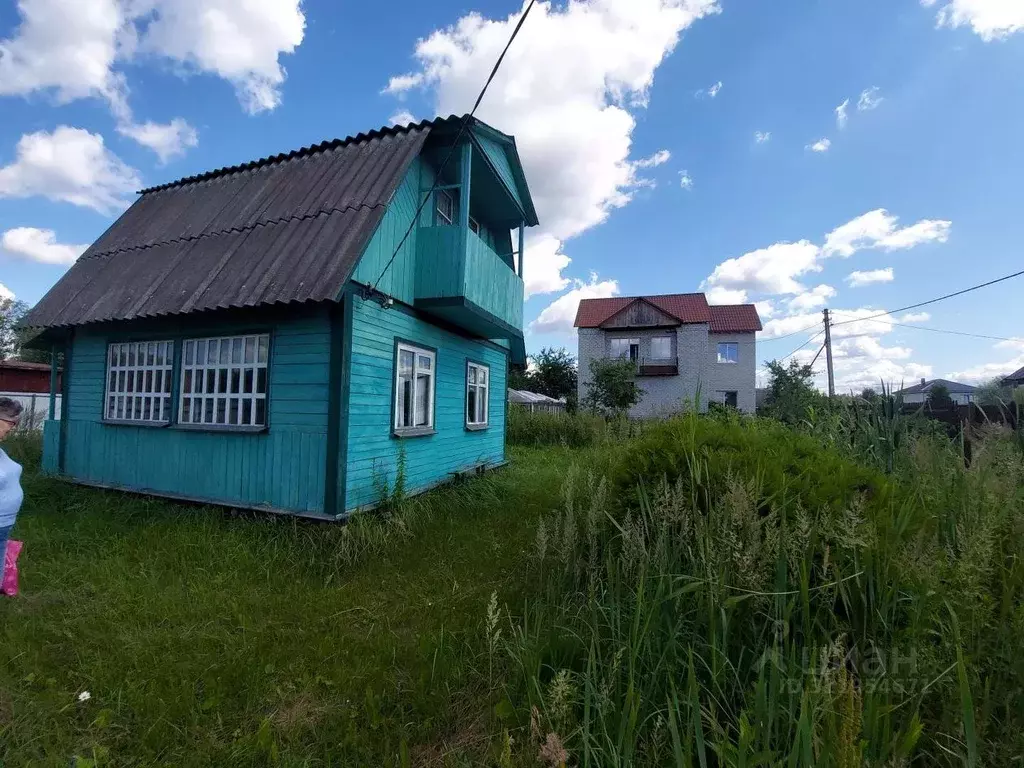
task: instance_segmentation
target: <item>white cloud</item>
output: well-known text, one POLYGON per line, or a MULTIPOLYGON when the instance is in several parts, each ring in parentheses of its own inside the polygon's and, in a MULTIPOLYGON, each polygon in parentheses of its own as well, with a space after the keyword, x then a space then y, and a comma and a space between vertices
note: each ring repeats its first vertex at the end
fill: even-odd
POLYGON ((381 92, 383 94, 390 94, 394 95, 403 94, 407 91, 424 84, 425 77, 423 73, 408 73, 410 74, 399 75, 391 77, 388 83, 381 92))
POLYGON ((28 227, 17 227, 5 231, 0 237, 0 253, 5 253, 17 257, 47 264, 70 265, 88 248, 88 244, 62 244, 57 242, 56 235, 53 230, 28 227))
POLYGON ((757 131, 755 133, 755 142, 759 144, 768 142, 772 136, 770 131, 767 132, 757 131))
POLYGON ((857 105, 857 110, 862 112, 872 110, 878 107, 884 99, 878 95, 880 89, 876 86, 863 90, 859 98, 857 105))
POLYGON ((712 98, 716 97, 720 91, 723 85, 722 81, 718 81, 710 87, 707 91, 708 96, 712 98))
POLYGON ((906 313, 898 319, 902 323, 906 323, 925 322, 929 320, 931 316, 928 312, 919 312, 915 313, 911 312, 912 313, 906 313))
POLYGON ((120 119, 124 114, 128 89, 123 65, 148 56, 175 64, 181 71, 214 74, 232 83, 245 110, 253 113, 277 107, 285 74, 278 57, 293 52, 304 38, 305 18, 298 0, 19 0, 21 22, 11 38, 0 41, 0 95, 28 95, 37 91, 52 91, 60 103, 97 96, 108 101, 120 119))
POLYGON ((848 114, 847 112, 850 101, 848 97, 840 105, 835 108, 835 112, 837 121, 837 126, 841 131, 846 127, 848 120, 848 114))
POLYGON ((761 301, 755 302, 755 307, 760 317, 763 320, 770 318, 775 314, 776 310, 775 306, 771 300, 763 300, 761 301))
POLYGON ((689 190, 693 188, 694 182, 687 170, 683 170, 679 172, 679 184, 682 189, 689 190))
MULTIPOLYGON (((719 11, 717 0, 603 0, 599 2, 537 3, 533 8, 476 114, 480 119, 515 137, 541 223, 540 232, 562 242, 603 222, 612 211, 629 203, 638 187, 645 184, 630 153, 636 120, 630 110, 645 106, 658 67, 679 41, 681 33, 701 18, 719 11)), ((416 69, 392 78, 384 90, 397 96, 416 86, 428 89, 436 114, 463 114, 474 104, 485 74, 491 70, 520 17, 519 9, 505 18, 489 19, 472 12, 415 44, 416 69)), ((527 279, 534 260, 527 251, 527 279)))
POLYGON ((59 126, 52 134, 42 131, 22 136, 17 145, 16 158, 12 163, 0 169, 0 197, 21 198, 39 195, 55 201, 63 201, 90 208, 102 213, 110 213, 127 205, 125 197, 142 186, 137 172, 105 148, 102 136, 77 128, 59 126))
POLYGON ((2 283, 0 283, 0 301, 9 301, 15 299, 15 294, 8 288, 2 283))
POLYGON ((525 281, 525 298, 529 299, 533 295, 558 292, 566 288, 570 281, 561 274, 572 260, 562 252, 562 242, 548 234, 529 235, 524 247, 526 258, 524 265, 525 281))
POLYGON ((849 274, 846 279, 851 287, 862 287, 868 285, 877 283, 892 282, 894 279, 894 271, 892 267, 866 271, 854 271, 849 274))
POLYGON ((1004 377, 1024 366, 1024 353, 1007 360, 981 364, 947 374, 946 378, 967 383, 982 383, 997 377, 1004 377))
POLYGON ((1018 339, 1008 339, 997 342, 994 346, 998 349, 1009 349, 1019 351, 1024 353, 1024 339, 1016 338, 1018 339))
POLYGON ((862 215, 837 228, 827 235, 823 255, 847 257, 862 249, 882 249, 887 251, 908 249, 927 242, 936 242, 945 243, 948 239, 951 222, 943 220, 922 220, 910 226, 901 229, 897 227, 898 218, 888 213, 885 209, 879 208, 862 215))
POLYGON ((801 312, 809 311, 818 307, 824 307, 830 298, 835 297, 837 293, 836 289, 829 285, 821 284, 811 289, 803 292, 788 301, 788 306, 792 311, 801 312))
POLYGON ((619 289, 617 281, 613 280, 600 281, 596 274, 591 274, 589 282, 576 281, 574 289, 559 297, 541 312, 537 319, 530 324, 529 328, 532 333, 571 333, 580 300, 592 298, 605 298, 618 295, 619 289))
MULTIPOLYGON (((941 5, 937 13, 937 26, 955 28, 969 24, 974 33, 987 42, 1004 38, 1024 29, 1024 4, 1017 0, 941 0, 941 5)), ((930 7, 936 4, 936 0, 921 0, 924 7, 930 7)))
POLYGON ((672 155, 669 150, 662 149, 647 157, 638 160, 634 162, 634 167, 640 169, 650 168, 659 166, 669 161, 672 155))
POLYGON ((831 140, 826 137, 806 146, 806 149, 818 153, 823 153, 828 151, 831 146, 831 140))
POLYGON ((706 298, 709 303, 713 305, 728 304, 742 304, 747 302, 747 294, 746 290, 740 289, 731 289, 718 286, 713 286, 706 293, 706 298))
POLYGON ((805 239, 794 243, 782 242, 721 262, 702 284, 702 288, 711 291, 724 289, 737 292, 765 294, 800 294, 806 289, 796 278, 808 272, 820 271, 818 246, 805 239))
POLYGON ((122 124, 117 127, 118 133, 130 138, 155 152, 162 163, 184 154, 187 149, 198 146, 198 136, 196 130, 181 118, 175 118, 168 123, 161 124, 148 121, 141 124, 134 123, 122 124))
POLYGON ((415 117, 409 110, 400 110, 392 114, 388 119, 388 123, 391 125, 397 125, 402 126, 417 122, 415 117))

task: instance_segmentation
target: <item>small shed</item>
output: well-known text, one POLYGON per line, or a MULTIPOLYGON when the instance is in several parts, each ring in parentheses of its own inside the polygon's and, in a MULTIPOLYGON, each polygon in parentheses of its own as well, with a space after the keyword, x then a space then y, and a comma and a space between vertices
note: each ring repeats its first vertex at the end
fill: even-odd
MULTIPOLYGON (((50 390, 51 368, 50 364, 21 361, 8 359, 0 361, 0 392, 7 393, 28 393, 47 394, 50 390)), ((58 368, 56 388, 61 389, 60 372, 58 368)))
POLYGON ((532 412, 564 412, 566 408, 566 400, 558 399, 538 393, 520 390, 508 389, 508 402, 514 404, 532 412))

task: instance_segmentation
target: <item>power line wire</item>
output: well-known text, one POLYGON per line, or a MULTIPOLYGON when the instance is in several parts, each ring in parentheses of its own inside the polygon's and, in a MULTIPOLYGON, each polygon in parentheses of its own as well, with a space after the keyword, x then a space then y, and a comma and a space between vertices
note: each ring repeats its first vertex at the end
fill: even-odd
MULTIPOLYGON (((854 322, 862 320, 873 322, 880 324, 885 324, 925 331, 998 341, 1005 341, 1024 342, 1023 338, 1004 337, 966 332, 947 329, 942 329, 914 324, 900 323, 900 322, 866 318, 857 318, 849 322, 854 322)), ((851 313, 841 310, 834 310, 836 313, 853 317, 851 313)))
POLYGON ((816 334, 810 337, 802 344, 790 353, 784 357, 779 360, 780 363, 783 362, 794 355, 810 343, 820 336, 824 334, 824 329, 816 334))
POLYGON ((873 319, 929 305, 951 298, 958 296, 1017 277, 1024 275, 1024 269, 1015 273, 1011 274, 977 285, 922 302, 860 318, 850 320, 846 320, 839 323, 833 323, 833 327, 850 323, 873 319))
MULTIPOLYGON (((376 291, 380 281, 388 270, 418 222, 420 214, 428 201, 432 198, 442 179, 443 173, 469 123, 474 116, 508 51, 523 25, 530 11, 534 5, 535 0, 531 0, 523 12, 509 39, 494 65, 469 114, 464 116, 458 132, 437 172, 434 183, 417 208, 408 228, 379 276, 373 285, 373 290, 376 291)), ((460 204, 468 206, 469 200, 462 200, 460 204)), ((522 259, 521 252, 518 259, 522 259)))
POLYGON ((767 343, 781 340, 803 333, 821 325, 820 321, 812 325, 807 327, 784 335, 761 341, 758 343, 767 343))

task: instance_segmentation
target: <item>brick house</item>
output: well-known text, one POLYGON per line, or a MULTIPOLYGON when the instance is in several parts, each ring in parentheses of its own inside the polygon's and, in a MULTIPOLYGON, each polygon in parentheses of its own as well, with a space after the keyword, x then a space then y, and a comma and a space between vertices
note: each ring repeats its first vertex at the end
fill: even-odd
POLYGON ((638 384, 643 392, 640 402, 630 410, 630 415, 636 417, 660 416, 680 411, 700 394, 700 405, 703 410, 709 402, 719 402, 749 413, 755 411, 756 333, 763 328, 754 305, 709 305, 703 293, 693 293, 581 300, 575 322, 578 331, 579 393, 581 400, 586 396, 591 379, 590 362, 598 358, 628 358, 636 363, 638 384))

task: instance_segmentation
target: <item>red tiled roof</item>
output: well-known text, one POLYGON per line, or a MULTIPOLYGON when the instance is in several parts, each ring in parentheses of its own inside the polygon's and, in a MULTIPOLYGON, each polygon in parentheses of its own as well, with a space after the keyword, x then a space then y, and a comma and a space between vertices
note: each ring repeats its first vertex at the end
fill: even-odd
POLYGON ((753 332, 762 330, 762 325, 755 306, 751 304, 744 304, 740 305, 712 305, 710 308, 711 316, 709 332, 753 332))
POLYGON ((634 302, 642 299, 676 319, 681 323, 710 323, 711 313, 704 294, 699 293, 674 294, 632 297, 618 297, 580 300, 574 327, 593 328, 601 326, 607 320, 634 302))
POLYGON ((50 365, 45 363, 39 363, 8 359, 0 361, 0 368, 16 370, 41 371, 50 371, 50 365))

